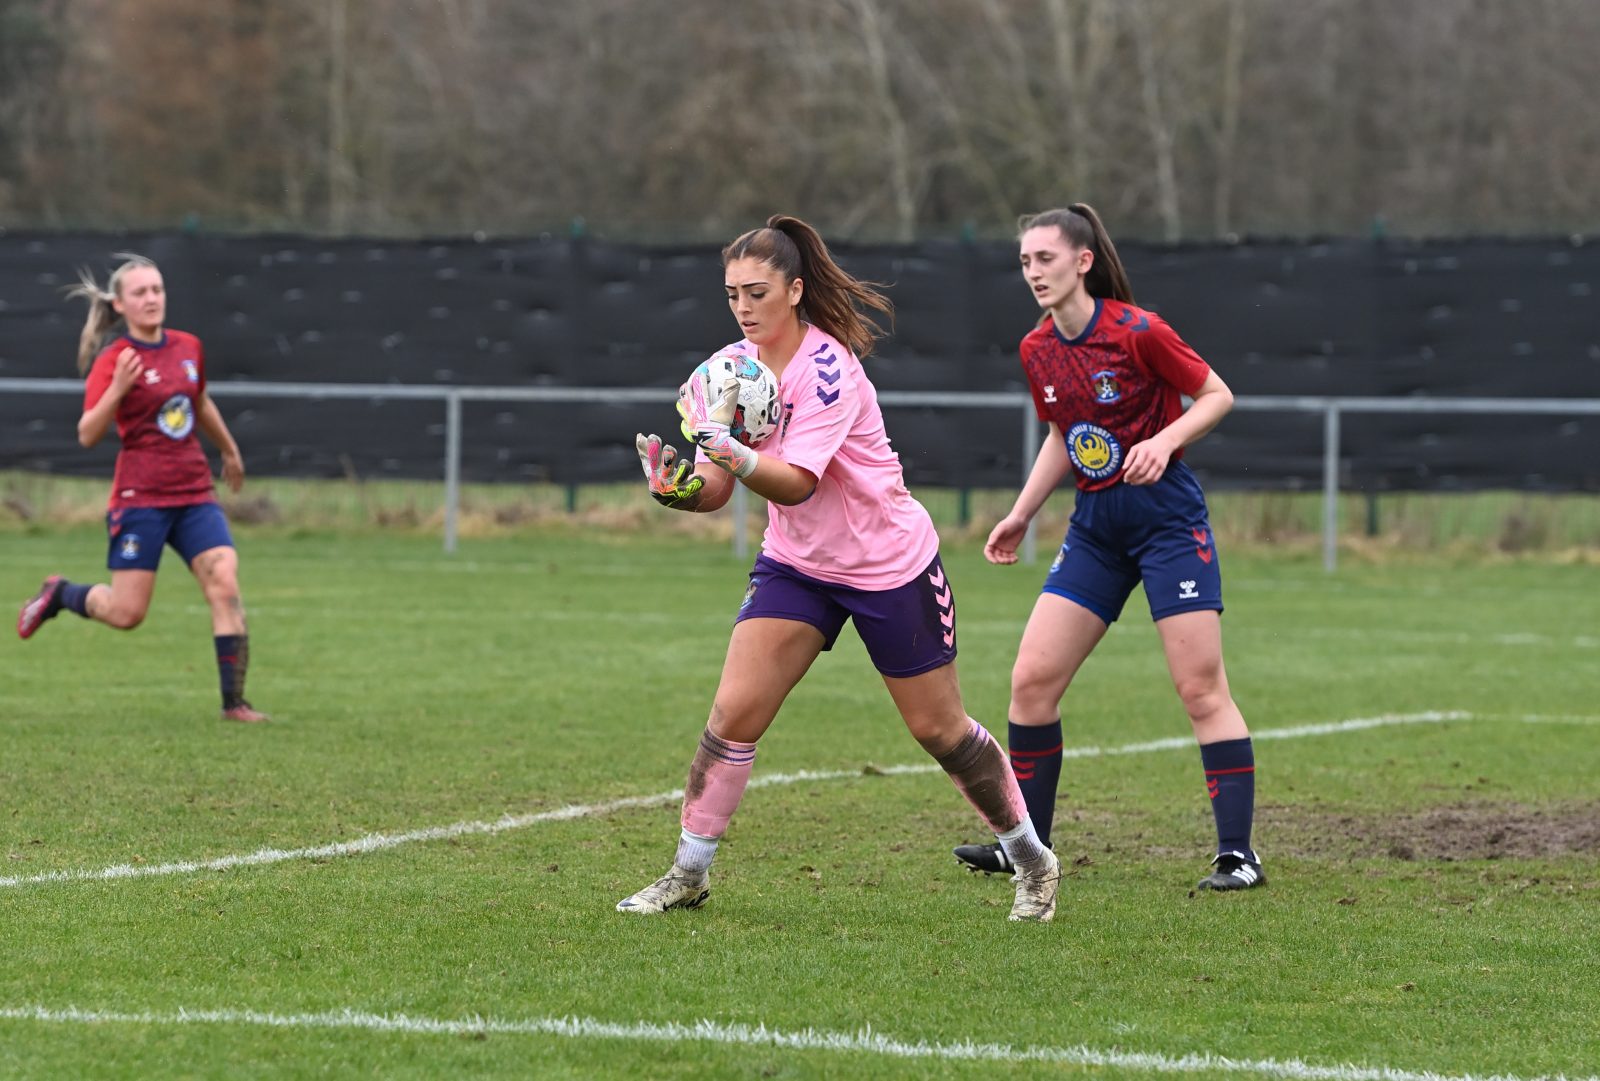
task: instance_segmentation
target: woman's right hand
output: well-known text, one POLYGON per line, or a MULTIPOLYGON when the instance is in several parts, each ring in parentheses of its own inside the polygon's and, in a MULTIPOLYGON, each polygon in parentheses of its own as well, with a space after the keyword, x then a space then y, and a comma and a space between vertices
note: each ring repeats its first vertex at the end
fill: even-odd
POLYGON ((143 372, 144 367, 137 351, 131 347, 126 347, 117 355, 110 391, 119 399, 125 396, 143 372))
POLYGON ((704 479, 693 473, 693 459, 678 459, 676 450, 655 434, 636 434, 636 448, 651 496, 661 505, 675 509, 693 510, 698 503, 701 490, 704 486, 704 479))
POLYGON ((1008 565, 1018 562, 1017 550, 1026 533, 1029 523, 1028 519, 1013 513, 1009 515, 994 527, 985 544, 983 551, 985 558, 993 564, 1008 565))

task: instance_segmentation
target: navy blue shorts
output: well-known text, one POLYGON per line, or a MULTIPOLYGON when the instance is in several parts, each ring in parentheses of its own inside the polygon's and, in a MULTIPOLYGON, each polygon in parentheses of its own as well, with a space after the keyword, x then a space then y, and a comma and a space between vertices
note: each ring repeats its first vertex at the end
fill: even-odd
POLYGON ((1142 580, 1153 621, 1195 610, 1223 611, 1219 561, 1202 490, 1190 469, 1181 460, 1169 466, 1160 481, 1152 485, 1117 484, 1099 491, 1080 491, 1064 542, 1044 582, 1043 591, 1063 596, 1089 609, 1109 625, 1117 619, 1134 586, 1142 580))
POLYGON ((107 566, 111 570, 158 570, 164 545, 170 545, 188 564, 201 552, 218 547, 234 547, 225 514, 216 502, 205 502, 171 507, 129 507, 114 509, 107 514, 109 549, 107 566))
POLYGON ((847 619, 854 619, 856 629, 876 669, 885 676, 904 678, 933 670, 952 662, 956 657, 954 604, 951 588, 937 554, 925 570, 905 586, 883 591, 867 591, 822 581, 760 554, 750 574, 749 585, 734 622, 752 618, 776 618, 800 621, 816 627, 824 635, 824 650, 831 649, 847 619))

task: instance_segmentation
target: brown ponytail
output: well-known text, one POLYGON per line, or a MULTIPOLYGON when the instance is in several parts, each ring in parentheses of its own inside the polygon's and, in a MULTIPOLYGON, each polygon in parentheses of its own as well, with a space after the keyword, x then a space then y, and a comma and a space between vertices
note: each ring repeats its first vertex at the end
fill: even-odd
POLYGON ((804 286, 801 303, 802 313, 815 325, 847 346, 859 358, 865 358, 884 332, 876 322, 863 315, 861 308, 873 309, 892 319, 894 306, 875 286, 879 283, 857 281, 836 264, 820 234, 807 223, 793 216, 775 215, 769 218, 765 227, 745 232, 722 251, 723 266, 739 258, 755 258, 779 271, 789 281, 802 278, 804 286))
POLYGON ((154 261, 134 253, 113 253, 113 258, 123 260, 111 274, 103 290, 86 268, 78 267, 79 284, 64 288, 68 298, 86 298, 89 303, 89 311, 80 335, 77 356, 77 372, 84 375, 101 347, 101 343, 106 333, 121 320, 112 303, 119 294, 123 275, 131 268, 144 266, 155 267, 154 261))
POLYGON ((1094 258, 1084 281, 1085 289, 1091 296, 1118 300, 1130 304, 1135 303, 1130 283, 1115 246, 1095 210, 1087 203, 1074 203, 1063 209, 1053 209, 1021 217, 1018 223, 1018 236, 1033 228, 1056 226, 1074 248, 1092 250, 1094 258))

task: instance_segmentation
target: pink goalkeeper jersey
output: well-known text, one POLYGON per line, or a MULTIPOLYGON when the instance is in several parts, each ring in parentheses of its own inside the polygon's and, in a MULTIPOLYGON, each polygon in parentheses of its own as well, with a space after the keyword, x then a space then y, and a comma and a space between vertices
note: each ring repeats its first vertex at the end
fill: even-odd
MULTIPOLYGON (((784 411, 778 433, 759 445, 759 452, 811 472, 819 481, 807 500, 792 507, 769 502, 769 522, 762 545, 767 556, 815 578, 859 589, 877 591, 897 588, 916 578, 937 555, 939 538, 926 510, 906 489, 900 461, 889 442, 874 388, 853 352, 815 326, 809 326, 802 344, 782 374, 779 389, 784 411)), ((757 357, 757 348, 746 340, 730 347, 757 357)))

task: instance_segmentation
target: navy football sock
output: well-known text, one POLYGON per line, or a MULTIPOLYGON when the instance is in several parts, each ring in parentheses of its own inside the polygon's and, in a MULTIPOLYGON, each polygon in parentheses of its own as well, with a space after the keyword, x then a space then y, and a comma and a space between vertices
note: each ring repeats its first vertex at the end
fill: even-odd
POLYGON ((49 614, 53 616, 58 610, 67 609, 82 617, 88 618, 86 603, 88 595, 93 586, 92 584, 77 584, 65 581, 57 597, 57 604, 49 614))
POLYGON ((1245 737, 1200 746, 1200 751, 1218 836, 1217 852, 1236 851, 1251 854, 1250 844, 1253 814, 1255 765, 1251 738, 1245 737))
POLYGON ((248 663, 248 635, 216 635, 214 641, 224 709, 230 709, 243 704, 245 679, 248 663))
POLYGON ((1063 755, 1062 727, 1059 718, 1050 724, 1039 726, 1025 726, 1008 721, 1008 748, 1012 768, 1022 792, 1027 810, 1042 843, 1049 844, 1063 755))

